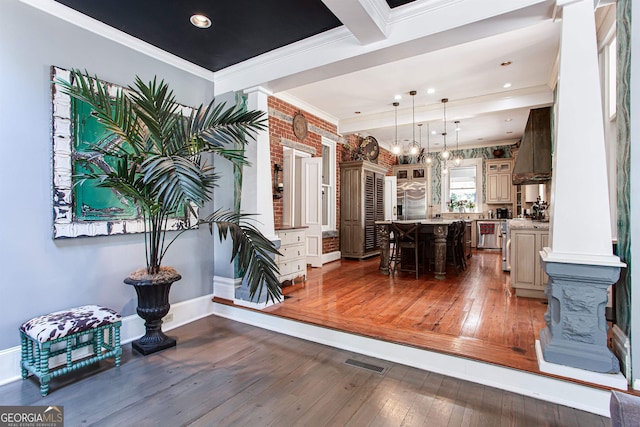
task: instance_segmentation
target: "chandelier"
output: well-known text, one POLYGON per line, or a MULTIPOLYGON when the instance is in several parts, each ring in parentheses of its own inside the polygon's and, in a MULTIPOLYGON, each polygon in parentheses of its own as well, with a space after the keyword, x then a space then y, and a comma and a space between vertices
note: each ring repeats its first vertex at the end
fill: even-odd
POLYGON ((427 156, 423 157, 423 162, 427 164, 431 164, 432 160, 430 152, 430 132, 429 123, 427 123, 427 150, 426 155, 427 156))
POLYGON ((419 147, 416 141, 415 136, 415 95, 418 93, 414 90, 409 92, 412 98, 412 140, 409 146, 409 153, 414 156, 419 153, 419 147))
POLYGON ((446 162, 449 158, 450 157, 450 153, 447 149, 447 131, 446 108, 446 103, 448 102, 448 98, 443 98, 441 101, 443 105, 443 119, 444 131, 442 132, 444 145, 441 154, 442 159, 446 162))
POLYGON ((416 141, 415 134, 415 96, 417 93, 417 91, 413 90, 408 93, 412 98, 412 139, 408 146, 406 149, 402 147, 398 140, 398 127, 397 112, 399 104, 397 101, 392 104, 395 108, 395 140, 391 152, 397 156, 400 155, 404 152, 412 156, 416 156, 420 153, 421 145, 416 141))

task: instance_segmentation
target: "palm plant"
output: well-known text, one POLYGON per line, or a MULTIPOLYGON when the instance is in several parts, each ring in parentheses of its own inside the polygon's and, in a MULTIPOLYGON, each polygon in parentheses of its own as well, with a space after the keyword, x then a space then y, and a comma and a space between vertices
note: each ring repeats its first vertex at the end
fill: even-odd
MULTIPOLYGON (((211 200, 211 193, 219 177, 203 157, 204 152, 219 155, 239 165, 247 164, 242 150, 225 148, 230 145, 246 143, 245 136, 255 139, 255 133, 265 128, 263 113, 258 111, 247 111, 234 107, 226 108, 224 104, 215 106, 213 100, 205 107, 201 106, 186 115, 166 83, 155 78, 147 83, 136 77, 135 84, 124 90, 119 88, 114 95, 109 93, 107 85, 98 79, 78 70, 72 70, 70 81, 56 80, 62 91, 76 100, 85 102, 93 109, 92 113, 107 130, 106 136, 91 147, 95 154, 84 158, 85 170, 75 173, 79 183, 92 179, 99 187, 111 189, 135 202, 143 217, 145 228, 146 273, 151 276, 160 273, 162 262, 168 248, 186 229, 167 240, 167 219, 185 210, 193 212, 211 200)), ((277 276, 277 267, 272 257, 278 251, 247 219, 247 214, 217 211, 206 218, 198 220, 198 225, 207 224, 211 233, 216 224, 221 241, 230 235, 233 241, 232 260, 237 259, 240 274, 246 277, 251 297, 260 296, 266 285, 267 299, 279 301, 280 287, 277 276)))

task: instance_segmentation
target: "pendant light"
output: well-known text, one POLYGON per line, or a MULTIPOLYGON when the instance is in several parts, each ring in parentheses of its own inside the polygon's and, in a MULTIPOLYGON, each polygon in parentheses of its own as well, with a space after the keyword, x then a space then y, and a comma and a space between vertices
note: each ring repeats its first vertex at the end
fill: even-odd
POLYGON ((443 136, 444 142, 443 151, 442 149, 441 156, 444 161, 445 159, 445 163, 446 165, 446 160, 450 158, 450 153, 447 149, 446 136, 447 136, 446 127, 447 122, 446 121, 446 103, 448 102, 448 98, 443 98, 441 101, 443 105, 443 118, 444 130, 442 134, 443 136))
POLYGON ((418 93, 414 90, 413 90, 409 92, 412 98, 412 141, 410 145, 409 150, 410 154, 414 156, 418 154, 419 152, 415 137, 415 95, 418 93))
POLYGON ((397 111, 399 104, 399 102, 393 102, 393 104, 392 104, 395 108, 395 139, 394 144, 392 148, 392 153, 396 155, 396 156, 400 154, 401 153, 401 149, 398 143, 398 139, 397 118, 397 111))
POLYGON ((461 164, 462 158, 459 149, 459 132, 460 128, 459 125, 460 121, 454 121, 455 125, 456 139, 456 155, 454 161, 455 165, 458 166, 461 164))
POLYGON ((427 123, 427 152, 425 161, 427 164, 431 164, 432 163, 432 159, 430 153, 430 134, 429 123, 427 123))
MULTIPOLYGON (((418 123, 417 125, 419 129, 419 138, 418 143, 419 151, 423 151, 422 146, 421 136, 422 134, 422 128, 423 124, 422 123, 418 123)), ((424 163, 424 156, 422 156, 422 163, 424 163)))

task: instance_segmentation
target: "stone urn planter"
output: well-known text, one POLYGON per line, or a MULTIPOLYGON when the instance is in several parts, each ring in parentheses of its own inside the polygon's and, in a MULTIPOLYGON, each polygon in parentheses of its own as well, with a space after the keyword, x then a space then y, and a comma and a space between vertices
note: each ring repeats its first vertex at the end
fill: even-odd
POLYGON ((163 267, 160 273, 154 277, 145 277, 144 275, 139 278, 134 274, 123 281, 125 283, 134 287, 136 291, 138 299, 137 313, 141 318, 145 320, 145 335, 132 343, 133 349, 144 355, 151 354, 172 347, 176 346, 176 340, 165 335, 162 330, 163 317, 167 315, 170 309, 169 296, 171 285, 182 278, 173 268, 167 267, 163 267))

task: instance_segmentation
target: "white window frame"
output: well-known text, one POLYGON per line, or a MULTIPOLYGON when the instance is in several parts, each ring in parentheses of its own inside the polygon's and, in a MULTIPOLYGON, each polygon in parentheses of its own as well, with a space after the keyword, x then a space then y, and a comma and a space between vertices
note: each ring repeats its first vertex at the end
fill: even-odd
POLYGON ((327 225, 324 225, 325 221, 324 217, 322 223, 323 221, 322 231, 336 231, 336 225, 337 196, 336 191, 336 142, 327 138, 323 137, 321 142, 323 147, 326 146, 329 148, 330 163, 329 168, 330 174, 329 183, 325 185, 323 179, 322 186, 322 191, 327 194, 328 205, 327 210, 329 214, 329 217, 327 221, 327 225))
POLYGON ((442 189, 441 194, 441 212, 448 212, 448 207, 447 205, 450 199, 450 170, 454 168, 475 166, 476 170, 476 206, 473 212, 482 212, 482 190, 483 186, 482 165, 482 158, 471 158, 469 159, 462 159, 460 165, 456 166, 452 165, 452 161, 449 162, 448 169, 449 170, 447 174, 442 173, 441 176, 442 189))

